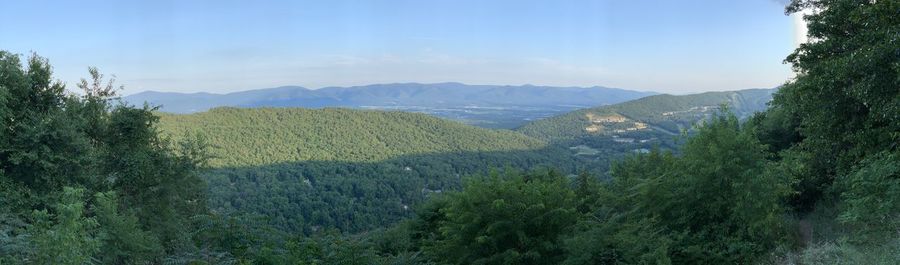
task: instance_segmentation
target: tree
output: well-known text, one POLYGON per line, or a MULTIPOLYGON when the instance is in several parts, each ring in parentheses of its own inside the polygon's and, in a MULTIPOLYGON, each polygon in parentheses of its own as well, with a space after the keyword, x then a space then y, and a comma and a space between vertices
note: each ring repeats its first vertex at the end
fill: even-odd
POLYGON ((61 196, 60 202, 55 205, 54 209, 55 213, 51 213, 46 210, 34 211, 35 222, 29 229, 34 235, 32 240, 35 250, 32 258, 36 264, 65 264, 78 265, 85 264, 91 261, 94 254, 100 251, 100 241, 96 236, 96 229, 98 224, 95 218, 84 217, 84 189, 65 187, 61 196))
POLYGON ((85 154, 90 153, 90 146, 78 123, 79 118, 71 110, 61 107, 68 98, 64 94, 64 86, 59 82, 51 81, 52 69, 47 60, 36 55, 29 57, 27 67, 22 66, 18 56, 4 51, 0 51, 0 89, 0 97, 6 97, 4 106, 0 108, 5 112, 0 114, 3 119, 2 145, 0 145, 0 169, 11 179, 23 183, 31 189, 41 192, 57 191, 83 176, 90 162, 85 154))
POLYGON ((687 140, 682 149, 683 154, 673 171, 677 173, 661 179, 661 186, 657 191, 664 193, 660 201, 643 206, 659 217, 660 222, 674 231, 682 233, 675 238, 675 262, 751 262, 757 255, 773 248, 779 240, 781 227, 782 200, 789 192, 790 179, 770 168, 764 148, 747 130, 742 130, 736 117, 730 114, 721 114, 701 128, 695 136, 687 140))
POLYGON ((900 153, 881 152, 870 156, 861 162, 851 174, 839 180, 837 184, 845 191, 842 195, 845 205, 844 210, 840 216, 840 220, 858 226, 864 234, 858 238, 866 238, 870 239, 874 236, 882 237, 900 231, 900 153))
POLYGON ((98 236, 102 243, 102 250, 99 254, 101 261, 106 264, 144 264, 159 260, 163 253, 162 247, 156 236, 147 231, 142 230, 136 217, 132 215, 119 213, 118 197, 115 192, 96 193, 93 207, 100 229, 98 236))
POLYGON ((564 260, 561 236, 567 233, 577 219, 576 200, 574 193, 568 186, 568 181, 561 176, 551 172, 524 174, 509 173, 502 175, 494 173, 486 177, 476 177, 466 184, 463 191, 450 195, 446 207, 440 211, 447 217, 438 229, 442 236, 429 251, 434 258, 456 264, 555 264, 564 260))
POLYGON ((799 118, 799 132, 803 139, 794 149, 807 153, 804 164, 812 169, 800 178, 798 208, 808 210, 825 194, 829 192, 834 179, 848 175, 855 165, 869 155, 888 149, 896 149, 900 136, 900 94, 900 47, 897 43, 900 18, 896 13, 900 8, 900 2, 891 0, 886 1, 830 0, 795 0, 787 8, 787 13, 795 13, 805 9, 814 12, 804 16, 808 25, 810 42, 803 44, 784 60, 792 65, 798 77, 781 88, 772 103, 774 108, 797 114, 799 118))
POLYGON ((581 213, 588 213, 594 206, 598 199, 597 197, 597 193, 599 182, 596 178, 584 170, 575 177, 575 192, 578 202, 577 210, 581 213))
POLYGON ((177 146, 159 135, 154 125, 157 118, 150 107, 135 108, 116 102, 113 80, 105 81, 97 69, 90 67, 91 81, 83 80, 80 86, 86 92, 82 95, 66 94, 62 83, 52 81, 52 69, 47 59, 32 54, 24 66, 17 55, 0 50, 0 193, 0 239, 4 244, 0 251, 3 255, 30 256, 39 263, 100 261, 114 263, 159 262, 162 255, 194 250, 189 217, 206 212, 204 184, 196 172, 204 157, 201 144, 186 142, 180 145, 184 150, 176 151, 177 146), (85 202, 84 193, 98 194, 95 200, 85 202), (107 251, 98 254, 97 249, 102 246, 107 251), (30 245, 30 249, 22 250, 21 245, 30 245))
POLYGON ((734 115, 727 113, 714 117, 698 129, 696 135, 688 138, 678 157, 655 150, 648 154, 638 154, 614 165, 611 173, 612 181, 601 189, 598 208, 593 213, 592 218, 582 221, 578 231, 567 243, 567 250, 570 254, 566 264, 616 264, 620 263, 701 264, 751 263, 763 253, 775 247, 781 238, 783 227, 781 223, 782 201, 789 191, 790 180, 773 168, 766 156, 765 148, 746 130, 742 130, 739 121, 734 115))

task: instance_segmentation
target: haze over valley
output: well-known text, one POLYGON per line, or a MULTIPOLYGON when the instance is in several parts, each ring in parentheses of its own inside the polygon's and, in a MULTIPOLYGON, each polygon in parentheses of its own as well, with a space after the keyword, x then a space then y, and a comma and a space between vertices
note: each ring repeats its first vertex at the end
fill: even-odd
POLYGON ((457 83, 419 84, 415 83, 397 83, 350 87, 329 87, 313 90, 300 87, 283 87, 235 92, 226 94, 161 92, 147 91, 124 97, 125 102, 139 106, 146 102, 153 106, 160 106, 161 112, 186 113, 198 112, 221 106, 242 107, 295 107, 314 108, 333 107, 420 112, 483 127, 512 129, 530 121, 548 117, 581 108, 618 103, 655 94, 651 92, 642 92, 602 87, 556 87, 525 85, 519 86, 468 85, 457 83))
POLYGON ((900 265, 900 0, 762 0, 718 1, 606 0, 300 1, 60 1, 4 2, 0 33, 0 265, 170 264, 181 265, 341 265, 454 264, 593 265, 653 264, 900 265))

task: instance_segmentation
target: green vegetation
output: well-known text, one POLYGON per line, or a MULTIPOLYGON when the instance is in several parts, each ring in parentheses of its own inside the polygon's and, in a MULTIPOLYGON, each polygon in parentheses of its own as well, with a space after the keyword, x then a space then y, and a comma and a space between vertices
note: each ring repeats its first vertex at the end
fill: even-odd
POLYGON ((483 129, 418 113, 351 110, 347 109, 323 109, 319 110, 288 108, 269 108, 255 109, 217 108, 207 112, 185 115, 162 114, 160 129, 178 139, 182 137, 201 134, 212 147, 211 166, 257 166, 274 164, 282 162, 314 161, 372 162, 408 155, 460 152, 482 152, 538 149, 546 146, 545 142, 507 131, 483 129))
POLYGON ((177 150, 169 148, 171 144, 158 136, 154 126, 157 119, 149 108, 131 108, 113 104, 114 88, 111 81, 106 84, 96 69, 90 69, 91 81, 83 80, 79 87, 84 91, 82 96, 64 94, 63 84, 51 80, 51 69, 46 59, 33 55, 23 65, 19 56, 0 50, 0 174, 0 263, 59 264, 84 264, 99 261, 111 264, 161 263, 164 259, 186 255, 199 251, 200 245, 190 237, 194 229, 190 217, 206 214, 204 183, 196 173, 200 157, 179 154, 197 153, 187 149, 177 150))
POLYGON ((577 220, 576 201, 575 193, 568 186, 568 180, 553 172, 523 175, 519 174, 510 174, 502 178, 496 173, 484 178, 475 178, 466 184, 464 188, 465 192, 453 193, 446 198, 445 204, 439 211, 443 219, 437 225, 437 231, 418 231, 423 233, 439 234, 426 250, 435 260, 456 264, 557 264, 565 258, 561 242, 563 236, 577 220))
POLYGON ((468 152, 405 156, 377 162, 355 162, 311 161, 286 163, 257 167, 223 168, 212 170, 203 174, 209 185, 209 205, 214 211, 236 215, 253 215, 266 218, 268 224, 280 230, 300 234, 312 234, 323 229, 336 228, 345 232, 361 232, 390 225, 414 214, 413 210, 429 198, 445 192, 460 189, 461 178, 468 175, 485 173, 492 168, 531 168, 545 166, 559 167, 569 173, 595 162, 576 158, 570 158, 567 150, 553 148, 530 151, 489 152, 468 152))
POLYGON ((709 117, 714 114, 720 105, 725 104, 739 117, 747 117, 755 112, 764 110, 774 90, 764 89, 752 89, 730 92, 710 92, 698 94, 678 96, 668 95, 656 95, 617 104, 579 110, 562 115, 540 120, 525 125, 515 130, 530 136, 549 141, 561 141, 585 138, 608 136, 612 133, 615 125, 620 122, 604 123, 604 129, 594 133, 585 129, 593 124, 589 117, 594 116, 598 117, 617 116, 626 118, 623 129, 629 127, 635 121, 653 125, 645 130, 651 132, 656 136, 666 136, 679 133, 683 129, 690 129, 699 121, 709 117))
POLYGON ((114 104, 114 87, 92 68, 92 80, 82 82, 83 95, 66 95, 61 84, 52 82, 48 61, 32 55, 23 66, 19 56, 0 51, 0 263, 7 264, 709 264, 896 264, 900 257, 900 61, 898 1, 796 0, 788 8, 788 13, 811 7, 818 12, 808 16, 811 41, 786 58, 799 75, 779 89, 769 109, 750 117, 741 109, 755 101, 735 93, 701 95, 711 101, 665 96, 578 112, 524 127, 521 131, 541 140, 511 132, 480 129, 415 114, 338 110, 226 109, 186 116, 164 116, 162 126, 150 107, 136 108, 114 104), (694 128, 675 143, 635 153, 613 163, 608 173, 594 155, 614 159, 636 145, 618 146, 684 126, 694 128), (722 98, 732 99, 730 108, 677 109, 684 104, 717 105, 722 98), (211 156, 205 151, 206 142, 216 146, 211 156), (177 141, 159 136, 163 129, 177 141), (610 144, 611 148, 599 149, 595 144, 610 144), (490 168, 507 167, 502 173, 490 168))
POLYGON ((758 255, 774 247, 785 233, 781 226, 781 201, 789 192, 789 181, 778 174, 770 173, 763 146, 747 132, 741 130, 735 116, 719 116, 702 128, 684 144, 679 157, 657 151, 625 159, 613 168, 611 182, 603 186, 594 219, 587 219, 585 231, 574 238, 574 242, 593 243, 573 245, 573 258, 584 264, 606 263, 611 259, 631 260, 635 263, 667 260, 675 264, 727 264, 752 262, 758 255))
POLYGON ((209 184, 209 206, 218 213, 266 220, 269 226, 283 232, 308 235, 327 229, 356 233, 391 225, 413 214, 413 209, 433 195, 460 188, 462 176, 484 173, 493 168, 515 168, 554 167, 570 173, 578 169, 605 170, 607 160, 585 159, 570 156, 570 151, 515 132, 479 128, 416 113, 328 109, 316 110, 281 108, 248 109, 232 108, 217 108, 208 112, 185 115, 162 114, 159 129, 176 139, 199 137, 212 146, 210 164, 216 168, 202 174, 209 184))

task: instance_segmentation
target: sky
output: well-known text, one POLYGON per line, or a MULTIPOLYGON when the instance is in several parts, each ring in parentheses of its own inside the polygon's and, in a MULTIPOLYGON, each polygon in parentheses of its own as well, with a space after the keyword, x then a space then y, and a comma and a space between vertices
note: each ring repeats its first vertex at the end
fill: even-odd
POLYGON ((159 0, 155 1, 31 1, 4 1, 0 25, 0 49, 26 55, 34 52, 50 60, 57 78, 73 89, 80 78, 87 76, 88 66, 95 66, 108 75, 115 75, 127 95, 147 90, 218 93, 290 85, 313 88, 404 82, 460 82, 470 84, 578 86, 602 86, 677 94, 779 86, 793 76, 790 67, 781 62, 795 48, 797 22, 784 14, 784 3, 776 0, 542 0, 454 0, 202 1, 159 0))

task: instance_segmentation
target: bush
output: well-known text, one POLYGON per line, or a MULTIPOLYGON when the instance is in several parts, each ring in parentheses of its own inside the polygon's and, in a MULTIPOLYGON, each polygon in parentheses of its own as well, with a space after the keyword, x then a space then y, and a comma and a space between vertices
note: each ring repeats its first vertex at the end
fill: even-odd
POLYGON ((889 235, 897 232, 900 227, 900 154, 896 153, 881 152, 862 161, 851 174, 838 180, 838 185, 846 190, 841 194, 844 201, 844 210, 838 218, 842 221, 857 226, 863 234, 868 235, 872 234, 889 235))

